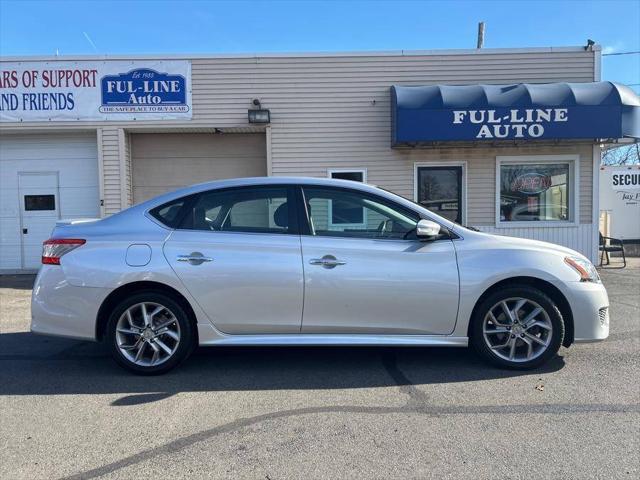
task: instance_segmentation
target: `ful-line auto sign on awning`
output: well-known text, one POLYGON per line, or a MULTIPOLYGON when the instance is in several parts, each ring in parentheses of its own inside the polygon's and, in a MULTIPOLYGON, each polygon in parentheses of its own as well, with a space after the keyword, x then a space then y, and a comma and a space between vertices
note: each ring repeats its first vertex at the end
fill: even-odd
POLYGON ((392 123, 392 146, 398 146, 432 142, 453 141, 537 140, 552 139, 616 139, 628 137, 640 138, 640 99, 630 88, 611 82, 593 82, 589 83, 571 83, 455 86, 443 85, 419 86, 391 86, 392 123))

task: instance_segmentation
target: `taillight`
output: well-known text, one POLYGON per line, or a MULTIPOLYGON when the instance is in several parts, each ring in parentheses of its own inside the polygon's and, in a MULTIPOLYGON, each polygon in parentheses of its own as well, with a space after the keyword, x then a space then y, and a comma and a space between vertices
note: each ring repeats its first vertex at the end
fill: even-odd
POLYGON ((60 265, 60 258, 64 255, 86 243, 86 240, 82 239, 50 239, 43 242, 42 260, 42 264, 56 265, 60 265))

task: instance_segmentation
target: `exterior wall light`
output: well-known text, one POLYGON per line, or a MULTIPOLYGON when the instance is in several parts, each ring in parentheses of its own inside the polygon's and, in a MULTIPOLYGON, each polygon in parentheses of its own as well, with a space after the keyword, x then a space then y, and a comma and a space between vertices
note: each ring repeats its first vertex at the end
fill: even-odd
POLYGON ((248 119, 249 123, 253 123, 262 124, 270 123, 270 110, 262 108, 260 100, 256 98, 252 100, 252 104, 258 108, 248 110, 248 119))
POLYGON ((267 109, 249 109, 248 112, 248 119, 249 123, 253 123, 262 124, 270 123, 270 111, 267 109))

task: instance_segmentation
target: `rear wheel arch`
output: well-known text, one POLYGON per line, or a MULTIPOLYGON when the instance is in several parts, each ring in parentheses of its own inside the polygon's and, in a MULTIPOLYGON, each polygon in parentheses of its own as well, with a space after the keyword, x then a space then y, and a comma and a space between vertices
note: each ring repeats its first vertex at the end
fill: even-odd
POLYGON ((124 299, 138 293, 147 291, 148 292, 161 293, 170 297, 180 305, 186 312, 192 324, 196 342, 198 345, 198 340, 197 321, 195 313, 189 301, 177 290, 167 285, 158 282, 146 281, 139 281, 126 284, 119 287, 108 295, 102 303, 99 309, 96 320, 96 339, 100 341, 104 340, 109 317, 114 308, 124 299))
POLYGON ((499 281, 486 289, 476 302, 470 318, 467 334, 470 338, 472 327, 472 321, 475 317, 478 309, 486 298, 495 292, 507 287, 522 286, 527 286, 536 288, 546 294, 557 306, 561 313, 564 325, 565 331, 564 339, 562 345, 568 347, 574 342, 574 319, 570 305, 563 293, 555 286, 550 282, 534 277, 521 276, 519 277, 512 277, 499 281))

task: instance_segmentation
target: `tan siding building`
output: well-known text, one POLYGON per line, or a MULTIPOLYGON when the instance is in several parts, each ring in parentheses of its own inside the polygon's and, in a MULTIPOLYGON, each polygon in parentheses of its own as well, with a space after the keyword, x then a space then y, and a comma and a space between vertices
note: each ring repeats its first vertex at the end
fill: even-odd
MULTIPOLYGON (((592 141, 512 141, 483 143, 471 142, 392 148, 391 86, 457 85, 577 82, 599 81, 600 49, 562 48, 324 54, 167 57, 167 61, 188 61, 191 75, 188 81, 191 98, 190 118, 149 120, 144 117, 126 120, 24 121, 3 120, 0 126, 0 142, 8 144, 16 134, 38 136, 72 132, 94 136, 98 165, 99 213, 106 216, 163 192, 193 183, 230 177, 270 175, 328 177, 332 170, 363 171, 366 181, 433 207, 433 199, 420 197, 418 173, 422 167, 460 167, 460 200, 454 206, 463 222, 491 232, 555 241, 595 258, 597 250, 596 236, 597 187, 593 180, 599 164, 599 147, 592 141), (567 163, 574 186, 567 188, 572 199, 563 200, 571 212, 558 224, 505 226, 498 189, 500 158, 547 162, 555 158, 567 163), (247 114, 258 98, 261 108, 270 110, 269 124, 248 124, 247 114)), ((2 58, 2 68, 22 62, 107 64, 114 61, 135 64, 164 60, 159 57, 2 58)), ((20 203, 7 198, 1 210, 2 217, 20 216, 20 203)), ((6 264, 4 268, 21 268, 18 264, 6 264)), ((5 169, 2 175, 14 175, 5 169)))

